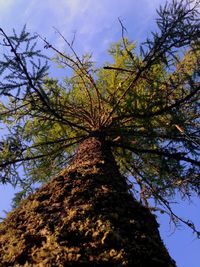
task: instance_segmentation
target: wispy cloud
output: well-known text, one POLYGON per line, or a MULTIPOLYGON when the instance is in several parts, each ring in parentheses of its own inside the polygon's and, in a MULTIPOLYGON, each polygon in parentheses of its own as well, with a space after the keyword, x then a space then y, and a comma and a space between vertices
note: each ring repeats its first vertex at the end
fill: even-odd
POLYGON ((58 38, 58 35, 54 34, 53 26, 59 29, 69 41, 72 37, 75 30, 77 32, 76 37, 77 48, 81 53, 85 51, 94 51, 96 57, 101 57, 101 54, 107 49, 108 43, 118 40, 121 36, 121 29, 118 20, 119 16, 123 21, 128 30, 128 34, 131 39, 136 40, 140 39, 144 33, 149 28, 150 22, 155 13, 155 8, 161 3, 166 1, 164 0, 142 0, 138 1, 128 0, 103 0, 99 1, 89 0, 45 0, 47 1, 35 0, 24 1, 22 0, 0 0, 0 18, 4 9, 9 10, 10 14, 6 19, 5 27, 12 24, 12 27, 22 27, 26 22, 28 27, 32 31, 37 32, 46 37, 60 48, 63 48, 64 42, 58 38))
POLYGON ((58 15, 56 21, 54 21, 56 27, 60 29, 64 35, 70 38, 73 32, 77 31, 77 40, 79 44, 79 49, 81 46, 83 50, 101 50, 101 51, 106 49, 109 42, 118 40, 121 36, 121 29, 118 21, 118 17, 124 20, 124 23, 128 30, 130 38, 137 40, 142 38, 143 34, 146 33, 149 26, 153 25, 153 19, 155 16, 155 9, 165 0, 143 0, 139 1, 125 0, 117 0, 117 4, 115 0, 106 1, 108 0, 95 1, 91 0, 75 0, 61 1, 57 7, 55 5, 55 1, 51 1, 51 8, 56 11, 58 15))
POLYGON ((10 7, 12 7, 10 6, 15 3, 14 2, 13 0, 5 0, 7 1, 3 0, 0 0, 0 8, 2 12, 2 10, 5 11, 10 7))

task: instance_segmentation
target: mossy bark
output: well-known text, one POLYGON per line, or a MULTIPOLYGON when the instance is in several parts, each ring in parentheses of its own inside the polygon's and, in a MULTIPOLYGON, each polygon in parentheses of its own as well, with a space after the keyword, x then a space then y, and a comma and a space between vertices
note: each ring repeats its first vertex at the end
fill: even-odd
POLYGON ((137 202, 129 192, 125 179, 120 174, 110 149, 102 137, 90 137, 80 145, 75 158, 70 167, 65 170, 21 203, 19 207, 11 212, 0 226, 0 267, 9 266, 107 266, 126 266, 145 267, 149 266, 160 267, 174 267, 175 263, 170 257, 161 240, 158 230, 158 224, 150 211, 137 202))

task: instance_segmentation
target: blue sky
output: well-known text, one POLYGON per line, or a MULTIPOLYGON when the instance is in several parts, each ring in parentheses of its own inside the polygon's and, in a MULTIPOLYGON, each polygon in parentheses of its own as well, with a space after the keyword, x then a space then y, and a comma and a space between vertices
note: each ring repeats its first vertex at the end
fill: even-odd
MULTIPOLYGON (((118 20, 118 16, 122 20, 128 31, 128 35, 131 40, 141 42, 148 35, 155 25, 155 10, 160 4, 164 4, 165 0, 100 0, 48 0, 44 1, 38 0, 0 0, 0 27, 4 29, 8 34, 14 28, 19 31, 25 23, 31 32, 36 32, 47 39, 59 49, 64 49, 64 43, 58 36, 53 28, 56 27, 67 39, 71 40, 75 31, 76 33, 75 47, 80 54, 86 52, 92 52, 95 60, 99 64, 106 60, 106 51, 110 43, 119 40, 121 36, 121 29, 118 20)), ((168 249, 171 255, 177 262, 178 267, 199 267, 200 261, 199 251, 200 247, 200 240, 197 240, 190 230, 185 227, 174 231, 173 227, 170 227, 169 218, 164 216, 157 219, 161 224, 160 229, 162 238, 168 249)), ((193 219, 200 228, 200 200, 194 199, 194 204, 179 204, 175 205, 176 212, 184 217, 193 219)), ((0 216, 4 216, 2 210, 9 210, 11 201, 14 191, 10 186, 0 186, 0 216)))

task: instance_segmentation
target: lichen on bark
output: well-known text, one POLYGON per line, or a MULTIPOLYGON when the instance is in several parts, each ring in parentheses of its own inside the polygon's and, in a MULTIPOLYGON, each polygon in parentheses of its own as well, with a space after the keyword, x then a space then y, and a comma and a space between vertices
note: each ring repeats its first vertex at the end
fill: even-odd
POLYGON ((158 225, 154 216, 150 211, 135 200, 129 191, 125 178, 121 176, 109 146, 103 138, 94 136, 87 139, 81 144, 71 165, 58 175, 21 203, 19 207, 8 214, 7 218, 0 224, 0 267, 9 266, 112 266, 130 266, 141 267, 152 266, 174 267, 175 263, 170 257, 161 240, 158 230, 158 225))

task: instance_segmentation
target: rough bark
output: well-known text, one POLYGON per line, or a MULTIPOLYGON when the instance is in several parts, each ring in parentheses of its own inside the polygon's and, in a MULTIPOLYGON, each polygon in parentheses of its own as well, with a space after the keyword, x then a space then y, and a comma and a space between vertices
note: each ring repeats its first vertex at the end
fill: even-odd
POLYGON ((160 267, 174 267, 175 263, 170 257, 161 240, 158 230, 158 225, 155 218, 150 211, 137 202, 129 192, 125 179, 120 174, 113 156, 109 147, 102 137, 90 137, 80 145, 75 158, 70 166, 35 193, 22 202, 20 206, 9 214, 4 222, 0 224, 0 267, 9 266, 107 266, 126 266, 145 267, 149 266, 160 267))

